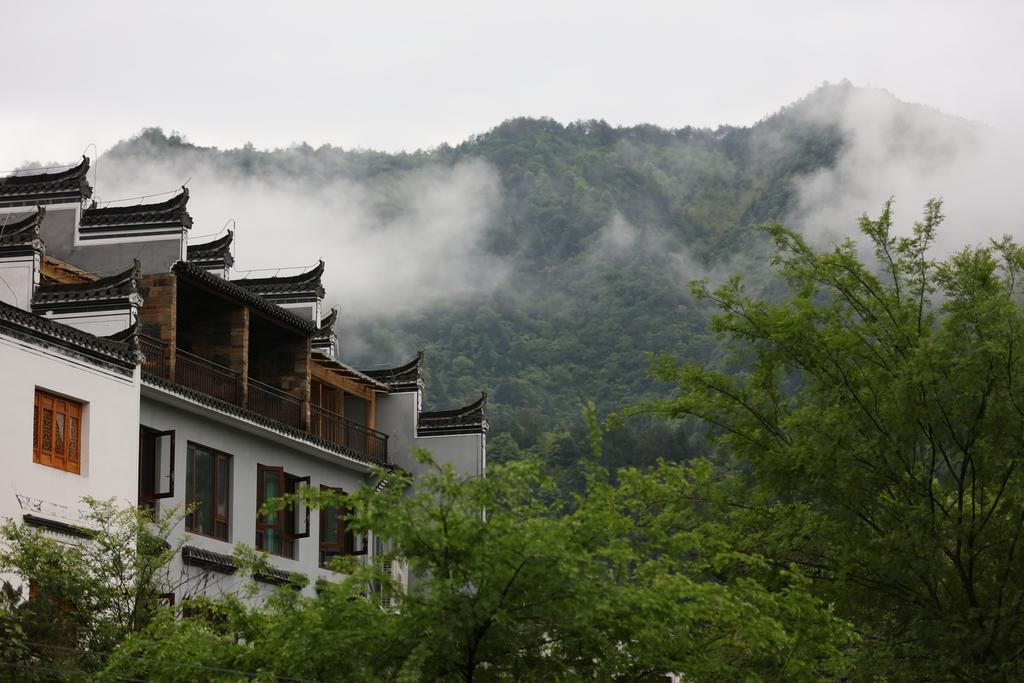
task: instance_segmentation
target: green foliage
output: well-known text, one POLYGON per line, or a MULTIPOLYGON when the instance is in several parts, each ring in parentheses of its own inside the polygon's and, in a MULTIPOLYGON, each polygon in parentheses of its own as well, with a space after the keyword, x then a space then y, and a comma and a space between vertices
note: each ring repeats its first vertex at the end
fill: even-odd
MULTIPOLYGON (((705 310, 687 293, 684 284, 741 255, 744 269, 767 270, 767 243, 750 224, 781 219, 793 203, 793 177, 831 165, 843 140, 837 129, 802 115, 809 100, 748 128, 666 130, 648 125, 615 128, 600 120, 563 124, 547 119, 514 118, 457 146, 402 154, 301 145, 275 150, 202 148, 153 128, 109 151, 112 160, 131 158, 167 160, 186 177, 191 164, 207 165, 227 177, 244 177, 286 183, 298 180, 313 190, 342 179, 368 183, 383 199, 377 208, 384 218, 404 201, 389 190, 405 172, 483 159, 498 172, 502 187, 502 205, 484 232, 484 249, 511 267, 506 286, 479 299, 397 317, 384 310, 374 319, 345 325, 342 348, 367 348, 373 353, 347 358, 354 363, 404 362, 418 349, 427 349, 428 402, 436 408, 463 405, 487 390, 493 437, 508 432, 520 453, 534 447, 536 416, 542 419, 541 431, 574 434, 580 408, 591 399, 602 413, 665 394, 664 388, 647 375, 644 354, 671 348, 681 356, 709 360, 714 348, 705 331, 705 310)), ((606 445, 610 464, 648 466, 661 456, 679 459, 687 455, 643 438, 644 428, 630 424, 606 445)), ((844 96, 842 86, 817 92, 807 100, 844 96)), ((571 480, 574 462, 560 462, 563 482, 571 480)), ((686 433, 668 436, 671 443, 686 443, 686 433)), ((566 447, 560 455, 586 450, 566 447)))
POLYGON ((713 429, 721 462, 732 474, 721 481, 719 513, 739 547, 780 564, 795 563, 809 574, 815 593, 855 625, 864 640, 857 652, 858 678, 898 680, 1010 680, 1024 674, 1019 644, 1024 638, 1021 535, 1024 530, 1024 473, 1021 468, 1022 394, 1024 320, 1019 287, 1024 251, 1009 238, 934 262, 928 252, 942 218, 940 202, 931 201, 909 238, 893 235, 891 201, 875 221, 864 216, 859 227, 874 251, 875 265, 864 264, 851 241, 825 253, 815 252, 797 233, 777 225, 766 228, 778 247, 776 262, 791 292, 788 301, 774 306, 748 294, 738 278, 712 291, 699 282, 695 292, 720 308, 712 328, 731 348, 732 373, 662 358, 655 372, 676 385, 676 398, 649 403, 644 410, 675 418, 691 418, 713 429))
MULTIPOLYGON (((705 463, 692 466, 661 463, 653 473, 625 470, 618 485, 610 482, 605 471, 593 467, 584 495, 568 505, 536 459, 527 459, 496 468, 486 478, 460 479, 451 468, 435 466, 412 487, 408 474, 379 472, 388 482, 381 491, 369 486, 349 496, 352 527, 389 539, 390 552, 371 566, 350 561, 343 581, 321 585, 316 599, 282 587, 264 607, 250 608, 234 597, 210 604, 204 617, 179 620, 163 614, 143 632, 133 634, 109 661, 104 679, 141 678, 157 681, 214 680, 429 681, 655 680, 674 671, 693 681, 746 680, 821 680, 844 672, 843 648, 854 640, 849 628, 807 590, 807 581, 795 567, 777 567, 735 548, 718 525, 705 523, 694 496, 711 473, 705 463), (381 568, 381 560, 406 562, 414 577, 406 593, 381 568)), ((327 493, 303 491, 310 504, 336 504, 327 493)))
POLYGON ((113 502, 86 498, 81 522, 90 537, 62 542, 41 530, 9 520, 0 527, 0 573, 17 576, 18 583, 3 582, 0 618, 0 653, 11 666, 10 675, 16 680, 77 680, 102 666, 107 654, 130 633, 144 628, 159 611, 160 593, 168 589, 167 566, 177 550, 163 540, 182 517, 173 512, 156 518, 133 507, 121 508, 113 502))

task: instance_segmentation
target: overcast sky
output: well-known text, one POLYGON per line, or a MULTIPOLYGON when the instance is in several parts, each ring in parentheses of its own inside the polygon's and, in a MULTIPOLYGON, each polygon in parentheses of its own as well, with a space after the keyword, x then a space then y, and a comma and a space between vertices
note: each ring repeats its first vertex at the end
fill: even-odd
POLYGON ((0 0, 6 62, 0 92, 0 169, 10 169, 26 160, 66 162, 79 156, 90 142, 103 150, 149 125, 179 131, 198 144, 231 147, 250 141, 262 149, 300 142, 393 150, 457 142, 517 115, 549 116, 562 121, 601 117, 613 124, 653 123, 668 127, 750 123, 807 93, 823 81, 848 80, 891 90, 897 97, 998 126, 1018 126, 1024 118, 1024 2, 787 1, 783 2, 573 2, 518 0, 507 2, 253 2, 61 2, 0 0))

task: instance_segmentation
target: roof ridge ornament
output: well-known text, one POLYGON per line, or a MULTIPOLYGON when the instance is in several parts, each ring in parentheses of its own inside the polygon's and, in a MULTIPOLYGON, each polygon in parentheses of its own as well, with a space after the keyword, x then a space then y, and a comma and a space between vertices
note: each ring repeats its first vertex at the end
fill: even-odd
POLYGON ((0 242, 19 242, 30 241, 39 237, 39 232, 46 210, 44 206, 37 206, 35 212, 13 222, 0 223, 0 242))

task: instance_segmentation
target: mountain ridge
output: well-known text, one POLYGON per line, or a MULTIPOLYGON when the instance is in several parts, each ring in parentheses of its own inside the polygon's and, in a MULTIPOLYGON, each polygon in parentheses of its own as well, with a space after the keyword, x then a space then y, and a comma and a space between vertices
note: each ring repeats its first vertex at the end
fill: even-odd
MULTIPOLYGON (((687 281, 738 270, 753 278, 768 278, 769 249, 755 224, 784 220, 798 204, 797 180, 835 166, 849 141, 842 117, 853 97, 896 98, 843 83, 824 86, 748 127, 666 129, 646 124, 617 128, 599 120, 563 124, 551 119, 515 118, 460 143, 400 154, 303 144, 264 152, 251 146, 226 150, 193 145, 179 135, 153 128, 115 146, 104 155, 107 166, 158 164, 182 174, 203 165, 211 174, 233 179, 331 189, 341 179, 373 188, 369 209, 386 228, 391 216, 404 216, 410 202, 401 185, 413 174, 483 161, 495 173, 500 198, 474 235, 479 242, 464 260, 478 256, 508 269, 494 288, 422 310, 364 318, 341 330, 343 346, 357 363, 399 361, 420 347, 427 350, 428 401, 437 406, 460 405, 488 390, 496 456, 500 458, 544 446, 545 456, 569 466, 584 448, 578 417, 583 402, 593 399, 602 413, 666 392, 646 375, 647 354, 669 350, 680 358, 710 359, 716 345, 704 330, 707 312, 689 297, 687 281)), ((622 462, 648 462, 658 455, 673 456, 657 443, 641 445, 647 424, 624 436, 613 458, 622 462)), ((660 434, 677 452, 688 449, 686 435, 660 434)), ((434 279, 459 265, 441 261, 434 279)))

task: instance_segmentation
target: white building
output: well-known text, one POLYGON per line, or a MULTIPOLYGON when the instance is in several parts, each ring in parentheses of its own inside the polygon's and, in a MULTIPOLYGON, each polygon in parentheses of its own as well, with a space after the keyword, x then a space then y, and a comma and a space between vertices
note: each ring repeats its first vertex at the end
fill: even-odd
MULTIPOLYGON (((267 516, 256 514, 262 501, 309 485, 347 492, 376 483, 371 470, 377 465, 418 471, 411 449, 424 446, 465 474, 482 475, 485 467, 485 397, 463 409, 423 413, 422 355, 400 367, 361 372, 341 362, 333 326, 338 313, 324 314, 323 261, 306 273, 285 277, 231 280, 231 234, 201 245, 186 244, 192 220, 187 211, 187 189, 164 202, 113 207, 88 206, 87 159, 66 171, 0 178, 0 238, 0 274, 12 292, 0 298, 0 369, 9 380, 0 418, 13 436, 3 448, 10 472, 16 472, 11 491, 0 500, 0 514, 73 527, 59 512, 77 507, 80 496, 113 497, 159 508, 198 506, 184 521, 185 546, 172 569, 210 591, 235 591, 239 585, 232 554, 234 543, 246 543, 267 552, 272 570, 259 580, 277 584, 296 571, 311 579, 332 579, 329 561, 338 554, 373 555, 375 542, 346 532, 342 510, 291 510, 267 516), (76 421, 77 472, 66 455, 62 469, 23 456, 34 438, 26 401, 76 421), (70 339, 62 347, 43 338, 48 334, 70 339), (28 512, 21 501, 46 501, 28 512), (18 325, 38 333, 15 333, 18 325)), ((51 434, 37 423, 34 434, 51 434)))

